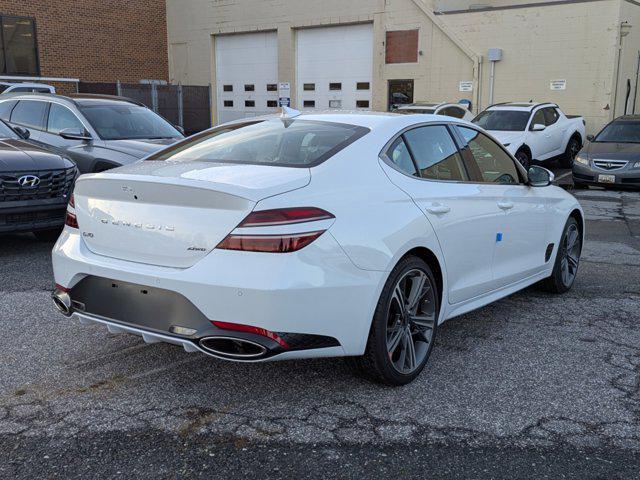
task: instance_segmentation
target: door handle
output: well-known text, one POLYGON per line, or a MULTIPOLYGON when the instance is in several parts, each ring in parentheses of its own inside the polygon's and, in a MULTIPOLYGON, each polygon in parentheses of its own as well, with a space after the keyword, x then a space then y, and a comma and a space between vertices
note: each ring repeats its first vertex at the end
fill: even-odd
POLYGON ((449 213, 451 209, 447 206, 442 204, 436 203, 435 203, 430 206, 429 205, 426 209, 429 213, 436 214, 444 214, 449 213))
POLYGON ((497 202, 498 207, 503 210, 509 210, 513 208, 514 206, 514 204, 512 202, 508 201, 501 201, 497 202))

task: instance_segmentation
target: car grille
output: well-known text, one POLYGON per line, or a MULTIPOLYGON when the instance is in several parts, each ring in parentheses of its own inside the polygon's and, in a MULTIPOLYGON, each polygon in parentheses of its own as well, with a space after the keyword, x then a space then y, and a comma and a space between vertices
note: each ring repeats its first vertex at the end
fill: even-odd
POLYGON ((621 183, 626 184, 640 184, 640 177, 631 177, 627 178, 621 178, 621 183))
MULTIPOLYGON (((36 223, 52 221, 60 219, 62 223, 66 210, 64 209, 56 209, 52 210, 48 210, 35 212, 31 212, 12 214, 8 214, 4 216, 4 223, 8 225, 15 225, 36 223)), ((0 215, 0 224, 2 224, 2 218, 0 215)))
POLYGON ((585 180, 593 181, 594 179, 594 177, 590 175, 586 175, 577 173, 573 173, 573 177, 578 179, 585 180))
POLYGON ((599 168, 604 170, 608 170, 608 171, 621 169, 627 165, 628 161, 622 160, 594 159, 594 165, 599 168))
POLYGON ((76 174, 76 168, 72 167, 67 169, 61 169, 41 171, 0 172, 0 201, 12 201, 29 200, 48 199, 66 197, 70 194, 76 174), (34 186, 24 186, 19 183, 19 179, 26 175, 38 177, 39 183, 34 186))

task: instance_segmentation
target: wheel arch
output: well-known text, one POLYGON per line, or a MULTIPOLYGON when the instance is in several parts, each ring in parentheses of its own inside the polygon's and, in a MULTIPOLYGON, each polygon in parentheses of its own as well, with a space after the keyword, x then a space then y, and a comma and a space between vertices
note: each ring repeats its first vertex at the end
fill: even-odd
POLYGON ((577 222, 581 237, 584 243, 585 233, 585 222, 583 214, 578 208, 574 208, 571 212, 569 216, 570 218, 574 218, 577 222))
POLYGON ((444 271, 437 257, 433 251, 426 247, 415 247, 405 253, 400 260, 409 256, 416 256, 425 262, 431 269, 434 275, 436 281, 436 285, 438 289, 438 299, 440 307, 439 317, 441 317, 443 309, 444 287, 444 271))
POLYGON ((534 160, 531 148, 525 142, 516 149, 516 155, 518 151, 523 150, 529 155, 529 159, 532 160, 534 160))
POLYGON ((575 138, 579 142, 581 147, 584 146, 584 140, 581 133, 580 132, 576 130, 570 135, 567 141, 567 145, 570 140, 575 138))

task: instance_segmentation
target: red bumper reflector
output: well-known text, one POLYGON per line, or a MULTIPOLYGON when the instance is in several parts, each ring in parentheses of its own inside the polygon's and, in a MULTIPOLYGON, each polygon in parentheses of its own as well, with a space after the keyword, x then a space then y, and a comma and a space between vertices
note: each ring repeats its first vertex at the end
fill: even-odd
POLYGON ((71 289, 66 287, 64 287, 61 285, 56 283, 55 285, 55 289, 61 291, 65 293, 69 293, 71 289))
POLYGON ((252 326, 212 320, 211 323, 215 326, 221 329, 255 334, 269 338, 277 342, 281 346, 287 350, 290 346, 280 337, 275 333, 270 331, 263 328, 252 326))

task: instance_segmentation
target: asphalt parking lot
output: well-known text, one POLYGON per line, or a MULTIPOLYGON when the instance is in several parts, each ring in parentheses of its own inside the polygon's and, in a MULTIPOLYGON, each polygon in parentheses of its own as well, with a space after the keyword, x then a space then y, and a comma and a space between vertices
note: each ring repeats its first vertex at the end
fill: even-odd
POLYGON ((588 234, 577 283, 569 295, 552 296, 532 288, 446 323, 439 331, 436 347, 424 373, 412 384, 398 389, 383 387, 355 378, 339 359, 245 365, 222 362, 164 344, 145 345, 139 337, 110 333, 97 326, 85 326, 57 315, 48 296, 53 284, 48 244, 37 243, 31 235, 0 236, 0 318, 2 326, 0 388, 0 478, 161 478, 236 477, 293 478, 297 477, 380 478, 386 475, 462 478, 640 478, 640 192, 592 190, 576 192, 587 214, 588 234))

